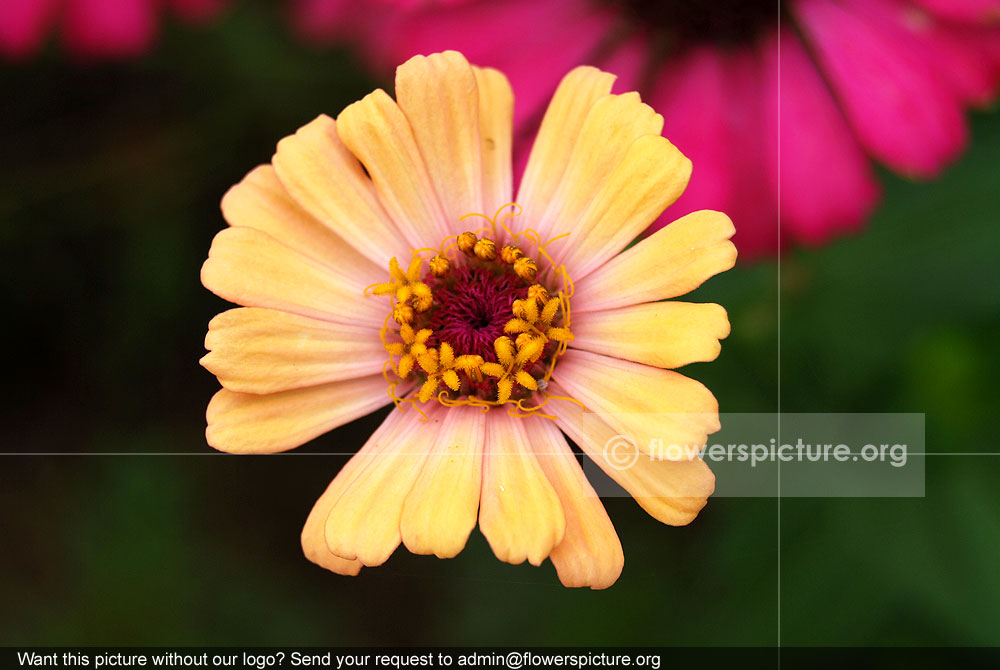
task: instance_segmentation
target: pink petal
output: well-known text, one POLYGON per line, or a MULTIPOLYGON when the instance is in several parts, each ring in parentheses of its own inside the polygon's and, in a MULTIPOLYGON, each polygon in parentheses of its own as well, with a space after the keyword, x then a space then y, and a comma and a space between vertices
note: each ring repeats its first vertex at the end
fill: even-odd
POLYGON ((864 147, 877 158, 892 168, 913 175, 926 177, 934 175, 963 149, 967 138, 967 128, 956 96, 935 74, 909 46, 866 18, 840 4, 821 0, 803 0, 794 6, 802 28, 839 99, 846 115, 864 147))
POLYGON ((849 0, 845 5, 903 46, 930 71, 935 73, 942 84, 949 86, 964 103, 986 104, 995 95, 998 77, 998 70, 984 55, 981 46, 967 39, 963 33, 976 29, 945 25, 924 11, 900 0, 849 0))
POLYGON ((736 228, 735 240, 742 259, 777 251, 777 211, 776 198, 768 175, 765 146, 777 131, 768 133, 764 127, 764 105, 761 96, 761 73, 749 50, 730 55, 708 47, 692 51, 678 62, 665 65, 656 79, 650 97, 650 105, 665 117, 664 135, 692 160, 694 168, 690 184, 682 197, 649 229, 651 233, 683 214, 702 209, 719 210, 730 215, 736 228))
POLYGON ((452 49, 462 52, 472 64, 499 68, 510 80, 516 95, 515 126, 519 127, 540 114, 562 76, 573 67, 588 61, 602 39, 613 27, 613 16, 601 7, 576 0, 553 0, 545 2, 534 0, 482 0, 454 7, 437 7, 404 14, 386 22, 375 39, 367 44, 370 54, 386 69, 414 55, 452 49))
POLYGON ((979 24, 992 23, 996 25, 1000 20, 1000 3, 995 0, 915 0, 919 5, 944 19, 959 22, 979 24))
POLYGON ((175 13, 184 20, 195 23, 209 21, 217 17, 229 2, 229 0, 169 0, 169 4, 175 13))
POLYGON ((640 90, 641 81, 651 48, 648 38, 642 34, 635 34, 630 36, 616 46, 606 58, 599 62, 590 63, 617 76, 612 92, 617 94, 640 90))
POLYGON ((731 53, 727 65, 727 86, 731 99, 727 107, 727 122, 734 183, 730 208, 726 213, 739 222, 733 240, 744 261, 765 254, 773 255, 778 252, 778 228, 779 224, 777 195, 771 175, 777 171, 778 161, 769 149, 778 133, 778 120, 766 115, 766 100, 764 96, 764 73, 759 54, 748 49, 731 53))
MULTIPOLYGON (((729 161, 731 148, 727 146, 725 108, 727 96, 723 57, 711 48, 703 48, 689 54, 681 60, 663 65, 651 91, 649 103, 665 120, 663 135, 693 162, 694 167, 690 184, 684 194, 668 211, 672 218, 697 209, 718 209, 724 211, 731 199, 733 181, 729 161)), ((663 225, 654 224, 652 231, 663 225)))
POLYGON ((318 44, 326 44, 349 38, 356 33, 367 34, 376 27, 374 22, 364 19, 376 13, 371 11, 362 12, 356 11, 357 5, 353 0, 291 0, 290 5, 291 22, 297 33, 306 40, 318 44))
POLYGON ((37 52, 54 22, 60 0, 13 0, 0 3, 0 56, 11 58, 22 58, 30 56, 37 52))
POLYGON ((140 55, 149 48, 157 32, 157 9, 152 0, 67 0, 63 26, 67 47, 80 56, 98 58, 140 55))
POLYGON ((766 143, 775 155, 780 147, 780 211, 784 239, 813 243, 823 242, 834 232, 858 227, 872 210, 878 197, 878 186, 868 161, 839 110, 830 92, 793 31, 784 28, 779 40, 776 34, 764 47, 765 64, 768 71, 766 99, 770 116, 780 119, 780 140, 766 143))

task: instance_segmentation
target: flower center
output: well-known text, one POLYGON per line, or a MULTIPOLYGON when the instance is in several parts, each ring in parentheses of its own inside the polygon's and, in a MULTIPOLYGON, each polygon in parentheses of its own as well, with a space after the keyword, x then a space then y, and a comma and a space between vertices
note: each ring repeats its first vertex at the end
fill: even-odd
POLYGON ((379 335, 389 356, 384 371, 390 395, 398 406, 403 402, 424 403, 434 399, 447 406, 472 405, 486 409, 510 404, 509 414, 522 417, 540 409, 549 398, 544 392, 556 362, 573 338, 569 328, 569 302, 573 285, 563 266, 556 267, 534 231, 514 234, 502 222, 498 223, 514 242, 498 250, 495 242, 497 221, 488 217, 492 238, 468 232, 446 238, 439 249, 417 249, 405 272, 394 257, 389 263, 390 281, 369 286, 364 293, 390 297, 391 311, 379 335), (536 256, 548 262, 547 282, 540 279, 537 261, 523 252, 518 244, 535 246, 536 256), (396 396, 394 388, 402 382, 415 382, 420 391, 405 400, 396 396), (430 271, 422 272, 426 260, 430 271))
POLYGON ((428 325, 434 332, 435 345, 441 341, 448 342, 459 351, 480 356, 495 363, 494 341, 504 335, 504 327, 511 318, 513 301, 527 297, 528 286, 511 272, 507 271, 496 272, 493 268, 466 266, 457 268, 446 277, 427 281, 433 290, 434 304, 428 325))
POLYGON ((610 0, 617 4, 622 5, 635 22, 644 27, 650 27, 672 45, 694 45, 708 42, 735 45, 750 43, 765 29, 776 27, 779 17, 778 4, 771 0, 610 0))

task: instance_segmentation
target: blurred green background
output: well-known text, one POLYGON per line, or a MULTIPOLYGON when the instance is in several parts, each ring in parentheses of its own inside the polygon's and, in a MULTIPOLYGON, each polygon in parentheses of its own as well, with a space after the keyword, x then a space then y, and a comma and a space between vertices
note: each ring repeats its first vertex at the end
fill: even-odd
POLYGON ((606 500, 627 555, 619 584, 604 593, 563 589, 548 562, 541 568, 498 563, 477 530, 462 555, 448 562, 398 551, 386 565, 351 579, 328 574, 302 558, 297 536, 311 504, 346 459, 308 454, 359 448, 380 417, 371 417, 330 433, 289 456, 235 457, 216 454, 204 443, 204 408, 217 382, 198 366, 206 323, 226 305, 200 287, 199 270, 213 235, 224 225, 217 206, 222 193, 255 165, 269 160, 276 141, 322 112, 334 114, 378 85, 347 52, 310 50, 292 41, 275 8, 245 4, 208 30, 169 28, 155 52, 140 62, 90 67, 70 65, 56 52, 28 65, 0 65, 4 104, 0 124, 0 273, 3 289, 3 431, 5 452, 63 452, 58 456, 9 455, 0 460, 0 502, 4 539, 0 559, 0 645, 162 644, 484 644, 771 645, 790 645, 1000 645, 1000 492, 1000 457, 949 455, 959 452, 997 452, 1000 352, 999 200, 1000 116, 975 116, 971 150, 937 182, 918 185, 884 174, 885 201, 864 233, 821 249, 791 251, 777 262, 737 268, 700 288, 696 298, 722 302, 734 327, 718 361, 686 370, 712 388, 726 412, 762 412, 783 411, 925 412, 929 452, 925 499, 781 499, 713 499, 693 525, 676 529, 661 526, 626 498, 606 500))

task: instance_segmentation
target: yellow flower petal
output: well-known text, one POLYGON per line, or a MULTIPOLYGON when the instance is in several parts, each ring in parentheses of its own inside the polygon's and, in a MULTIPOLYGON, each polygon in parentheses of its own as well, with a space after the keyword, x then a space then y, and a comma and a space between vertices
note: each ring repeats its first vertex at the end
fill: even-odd
POLYGON ((550 324, 560 308, 562 302, 557 298, 553 298, 547 301, 539 317, 544 324, 550 324))
POLYGON ((674 372, 579 350, 568 350, 555 369, 554 377, 563 388, 623 435, 635 441, 642 452, 658 454, 662 458, 691 460, 696 450, 707 444, 707 436, 719 430, 718 404, 712 393, 699 382, 674 372))
POLYGON ((203 285, 218 296, 244 306, 269 308, 334 322, 381 327, 385 317, 385 306, 375 299, 365 300, 357 289, 353 280, 346 278, 331 268, 297 252, 264 233, 251 228, 238 227, 222 230, 216 235, 201 273, 203 285))
MULTIPOLYGON (((568 232, 573 232, 572 246, 578 245, 584 236, 578 227, 590 205, 626 156, 634 142, 644 136, 659 136, 663 126, 663 118, 641 101, 638 93, 604 96, 594 103, 573 145, 573 150, 558 189, 552 196, 539 231, 543 239, 568 232)), ((565 241, 558 249, 566 248, 569 243, 565 241)))
POLYGON ((424 382, 419 392, 418 397, 420 402, 425 403, 431 399, 440 384, 440 379, 436 377, 431 377, 424 382))
MULTIPOLYGON (((551 339, 558 342, 569 342, 574 340, 575 336, 573 332, 566 328, 558 327, 548 328, 546 332, 546 336, 551 339)), ((574 318, 574 332, 576 327, 574 318)))
POLYGON ((514 381, 509 377, 503 377, 497 383, 497 389, 498 393, 497 397, 497 401, 502 404, 507 402, 510 398, 512 394, 514 386, 514 381))
POLYGON ((536 381, 529 373, 524 370, 518 370, 515 377, 518 384, 523 387, 530 390, 537 390, 538 386, 536 381))
POLYGON ((472 69, 465 57, 455 51, 447 51, 427 56, 415 56, 397 68, 395 86, 399 107, 409 121, 416 144, 424 161, 447 220, 457 229, 459 216, 483 210, 482 187, 482 169, 479 124, 480 115, 478 86, 472 69))
POLYGON ((601 310, 676 297, 688 293, 712 276, 733 267, 737 254, 735 246, 728 240, 734 233, 733 224, 725 214, 706 210, 692 213, 673 222, 620 254, 592 273, 576 282, 573 300, 573 312, 601 310))
MULTIPOLYGON (((518 352, 515 360, 517 364, 522 365, 527 362, 537 360, 543 351, 545 344, 544 340, 540 338, 536 338, 531 340, 526 344, 524 344, 518 352)), ((550 329, 550 331, 556 331, 562 329, 550 329)))
POLYGON ((431 405, 425 410, 429 419, 422 423, 420 414, 414 411, 400 412, 394 409, 393 414, 402 414, 393 430, 372 437, 363 449, 369 460, 360 467, 330 511, 325 526, 325 538, 329 550, 338 556, 357 559, 367 566, 382 565, 401 542, 400 523, 404 502, 419 474, 427 455, 432 449, 440 427, 441 407, 431 405))
POLYGON ((409 377, 411 372, 413 372, 413 367, 417 360, 412 354, 403 354, 399 360, 399 364, 396 368, 396 373, 401 377, 409 377))
MULTIPOLYGON (((408 280, 406 274, 402 269, 396 257, 394 255, 389 262, 390 277, 393 283, 400 284, 406 284, 408 280)), ((420 260, 419 258, 414 260, 420 260)))
POLYGON ((473 67, 479 95, 479 128, 481 144, 483 214, 493 215, 499 208, 512 200, 512 135, 514 98, 510 83, 502 73, 494 69, 473 67))
POLYGON ((461 386, 461 382, 456 371, 454 370, 446 370, 442 375, 442 379, 449 388, 454 391, 458 391, 461 386))
POLYGON ((221 384, 230 391, 265 394, 376 374, 381 371, 386 355, 374 328, 333 323, 273 310, 254 308, 239 308, 226 311, 212 319, 204 345, 210 352, 201 359, 201 364, 218 377, 221 384))
POLYGON ((435 372, 438 366, 438 361, 434 351, 417 356, 417 361, 421 368, 428 374, 435 372))
POLYGON ((346 240, 363 255, 383 268, 386 255, 399 254, 409 257, 408 247, 413 245, 393 223, 377 199, 374 188, 358 162, 339 139, 335 120, 325 115, 321 115, 279 142, 272 160, 277 175, 288 192, 314 217, 346 240))
POLYGON ((477 408, 456 407, 448 409, 420 474, 405 500, 400 525, 402 540, 411 552, 419 554, 433 554, 441 558, 449 558, 458 554, 464 547, 471 531, 476 525, 480 494, 482 455, 485 436, 485 415, 477 408))
POLYGON ((556 233, 571 231, 570 242, 559 247, 556 260, 565 264, 573 278, 577 281, 601 266, 623 249, 644 230, 670 205, 677 200, 686 188, 692 172, 692 162, 667 140, 659 135, 646 135, 633 142, 625 156, 601 185, 587 208, 577 220, 565 222, 568 227, 556 233))
POLYGON ((546 111, 521 181, 516 200, 523 208, 520 224, 525 228, 538 228, 544 221, 545 212, 562 179, 580 132, 591 108, 597 100, 610 93, 616 76, 588 66, 581 66, 568 73, 560 83, 546 111))
POLYGON ((565 528, 565 518, 557 494, 546 478, 529 444, 522 419, 514 418, 501 411, 491 411, 486 416, 486 437, 479 521, 481 530, 498 559, 513 564, 520 564, 526 559, 533 565, 539 565, 563 539, 565 528))
POLYGON ((381 374, 373 376, 266 395, 238 393, 223 389, 215 394, 208 406, 206 437, 209 445, 219 450, 234 453, 271 453, 289 450, 339 426, 382 407, 390 401, 386 393, 386 384, 381 374))
POLYGON ((416 254, 411 260, 405 275, 405 279, 410 282, 416 283, 420 279, 423 262, 423 258, 416 254))
POLYGON ((509 321, 505 324, 504 331, 509 334, 515 334, 528 332, 532 331, 532 326, 529 322, 522 319, 514 318, 509 321))
POLYGON ((448 224, 415 140, 408 120, 393 100, 383 90, 377 90, 358 102, 352 104, 343 110, 337 120, 337 130, 342 141, 363 164, 371 177, 383 207, 413 247, 427 246, 428 242, 440 240, 450 232, 448 224))
POLYGON ((720 305, 679 302, 659 302, 594 312, 574 313, 572 329, 574 336, 573 347, 658 367, 675 368, 694 362, 712 361, 720 354, 720 341, 729 335, 730 327, 726 311, 720 305))
MULTIPOLYGON (((593 412, 586 412, 574 403, 556 400, 550 405, 558 416, 557 423, 560 429, 615 481, 625 489, 648 514, 667 525, 681 526, 691 522, 705 505, 709 496, 714 492, 715 476, 701 458, 688 461, 665 461, 651 459, 641 454, 606 453, 605 447, 618 437, 618 432, 593 412), (637 457, 628 465, 633 454, 637 457)), ((566 395, 566 391, 554 383, 549 387, 554 395, 566 395)))
POLYGON ((452 346, 447 342, 442 342, 439 347, 439 360, 442 367, 445 368, 452 367, 455 359, 454 350, 452 346))
POLYGON ((498 378, 503 376, 505 373, 505 368, 498 363, 487 362, 480 365, 480 371, 485 375, 498 378))
POLYGON ((278 179, 272 165, 260 165, 245 176, 243 180, 229 189, 222 199, 221 207, 223 215, 230 225, 254 228, 265 233, 302 254, 313 258, 324 264, 333 265, 344 270, 341 274, 354 278, 357 290, 382 279, 384 272, 380 268, 385 256, 380 258, 379 265, 374 264, 359 253, 356 246, 346 241, 329 227, 315 218, 299 205, 278 179))
POLYGON ((593 589, 609 588, 618 578, 624 565, 623 551, 614 527, 597 495, 586 478, 573 453, 559 429, 550 421, 528 419, 525 423, 528 439, 539 464, 560 500, 566 521, 564 539, 552 550, 550 557, 561 581, 567 587, 589 587, 593 589))
POLYGON ((494 347, 499 363, 505 366, 509 366, 514 361, 515 353, 515 349, 514 344, 510 338, 504 337, 499 337, 494 342, 494 347))

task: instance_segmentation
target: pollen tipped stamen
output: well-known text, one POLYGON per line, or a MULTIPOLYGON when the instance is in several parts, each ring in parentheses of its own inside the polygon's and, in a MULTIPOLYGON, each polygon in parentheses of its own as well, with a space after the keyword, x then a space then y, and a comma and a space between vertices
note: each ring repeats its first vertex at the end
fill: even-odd
POLYGON ((535 231, 511 232, 504 220, 519 213, 519 208, 498 221, 496 216, 513 205, 502 208, 490 222, 490 228, 447 237, 438 248, 417 249, 404 272, 395 257, 389 262, 389 281, 367 287, 364 294, 390 297, 391 311, 380 334, 389 358, 386 365, 400 380, 390 382, 388 393, 400 408, 403 402, 424 403, 434 399, 447 406, 469 405, 484 409, 506 405, 511 416, 547 415, 537 411, 547 403, 546 388, 557 360, 573 338, 569 321, 569 301, 573 286, 563 266, 556 266, 546 248, 535 231), (538 263, 517 244, 508 244, 499 249, 493 237, 479 234, 492 230, 495 236, 498 224, 515 243, 518 239, 535 247, 538 257, 548 263, 547 278, 562 280, 562 287, 553 293, 539 281, 538 263), (405 379, 417 383, 419 391, 407 401, 397 397, 394 388, 405 379), (428 275, 421 275, 426 254, 428 275), (398 329, 389 328, 390 319, 398 325, 398 329), (538 393, 541 401, 530 404, 538 393))

